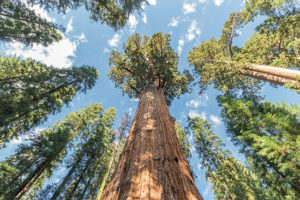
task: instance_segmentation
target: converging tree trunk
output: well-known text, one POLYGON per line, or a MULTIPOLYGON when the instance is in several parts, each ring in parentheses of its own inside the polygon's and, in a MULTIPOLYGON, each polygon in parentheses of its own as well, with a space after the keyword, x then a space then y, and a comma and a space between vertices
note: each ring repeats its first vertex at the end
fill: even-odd
POLYGON ((175 131, 174 122, 169 113, 165 95, 162 89, 154 86, 145 86, 141 94, 139 103, 136 114, 129 133, 128 139, 120 156, 116 169, 110 182, 103 193, 102 200, 133 199, 170 200, 203 200, 196 187, 191 171, 181 148, 175 131))
POLYGON ((283 84, 289 83, 293 84, 292 88, 300 88, 300 71, 298 70, 294 70, 283 68, 269 66, 261 65, 250 65, 241 71, 241 74, 261 80, 280 85, 285 85, 283 84))

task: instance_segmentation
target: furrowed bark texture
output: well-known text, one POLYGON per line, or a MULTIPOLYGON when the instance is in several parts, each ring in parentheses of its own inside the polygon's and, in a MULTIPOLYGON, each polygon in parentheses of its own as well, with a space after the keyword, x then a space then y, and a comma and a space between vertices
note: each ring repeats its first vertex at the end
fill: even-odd
POLYGON ((137 111, 129 133, 128 139, 119 159, 116 169, 110 182, 103 193, 102 200, 125 200, 140 199, 144 200, 148 199, 155 200, 203 200, 195 185, 190 168, 186 161, 181 148, 175 131, 174 122, 169 113, 165 97, 162 89, 151 86, 147 86, 141 94, 137 111))
POLYGON ((293 85, 292 89, 293 88, 298 89, 296 88, 300 88, 300 81, 296 80, 300 77, 300 71, 298 70, 294 70, 276 67, 260 65, 250 65, 252 66, 248 66, 243 70, 240 72, 244 75, 272 83, 280 85, 283 85, 287 83, 292 83, 293 85))

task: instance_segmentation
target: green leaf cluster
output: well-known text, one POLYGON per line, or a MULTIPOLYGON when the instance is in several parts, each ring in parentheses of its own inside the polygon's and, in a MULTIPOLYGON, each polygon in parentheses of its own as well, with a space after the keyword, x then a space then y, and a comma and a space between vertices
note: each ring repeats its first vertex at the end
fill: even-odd
POLYGON ((215 195, 215 199, 238 199, 242 200, 249 199, 279 199, 270 194, 268 188, 264 188, 256 176, 240 162, 231 156, 231 152, 227 150, 224 150, 224 143, 219 138, 211 129, 211 125, 207 121, 202 119, 199 117, 192 118, 194 119, 189 118, 189 126, 192 131, 194 137, 195 147, 201 161, 201 165, 206 168, 206 174, 207 180, 213 185, 213 191, 215 195))
POLYGON ((295 105, 289 106, 285 103, 279 104, 275 104, 268 102, 261 102, 251 99, 236 99, 232 97, 220 97, 219 102, 223 107, 222 114, 225 120, 228 132, 235 143, 241 147, 241 152, 245 154, 249 162, 250 166, 258 177, 262 179, 267 186, 271 188, 274 194, 282 199, 297 199, 300 194, 299 182, 300 178, 300 158, 299 154, 300 144, 300 109, 295 105))
MULTIPOLYGON (((32 188, 40 189, 45 179, 50 177, 55 168, 63 159, 66 154, 68 148, 76 137, 80 137, 84 140, 87 136, 90 130, 90 125, 96 123, 101 124, 101 120, 108 117, 106 115, 99 118, 99 114, 103 112, 102 104, 94 104, 81 110, 70 114, 62 121, 57 123, 52 127, 31 138, 26 144, 21 144, 17 150, 16 153, 0 163, 0 199, 13 198, 21 192, 22 190, 32 188)), ((108 112, 111 112, 114 116, 114 110, 108 112)), ((106 127, 101 127, 107 131, 106 127)), ((107 124, 110 126, 111 122, 107 124)), ((109 120, 111 120, 109 115, 109 120)))
POLYGON ((178 65, 178 56, 173 50, 170 45, 170 35, 167 34, 157 33, 150 38, 146 36, 143 37, 136 33, 128 39, 127 43, 123 45, 124 53, 114 50, 112 51, 109 59, 111 68, 109 74, 110 79, 115 82, 115 86, 122 89, 122 92, 128 94, 130 98, 138 98, 144 88, 150 85, 155 85, 160 88, 162 88, 166 96, 168 104, 176 97, 189 91, 188 85, 192 79, 192 76, 186 70, 182 73, 178 72, 177 63, 178 65))
POLYGON ((0 130, 1 133, 0 138, 1 145, 15 137, 16 137, 28 131, 33 127, 38 125, 46 119, 47 115, 58 113, 61 109, 63 105, 69 103, 78 92, 84 92, 94 86, 99 74, 95 68, 87 66, 67 68, 64 69, 54 68, 30 59, 22 60, 18 58, 13 58, 2 56, 0 59, 0 130))
POLYGON ((188 58, 190 66, 194 66, 194 74, 200 78, 199 82, 201 91, 204 91, 210 83, 216 88, 227 94, 233 95, 242 91, 243 95, 254 96, 261 85, 258 80, 255 80, 242 74, 242 70, 253 64, 271 65, 277 67, 281 67, 286 68, 291 67, 300 68, 299 51, 299 38, 300 34, 299 21, 300 13, 294 0, 276 0, 272 1, 258 0, 248 0, 243 11, 232 13, 229 18, 225 23, 221 35, 219 39, 212 38, 208 41, 202 43, 199 47, 195 47, 189 54, 188 58), (252 36, 242 47, 234 46, 234 38, 238 37, 242 29, 249 21, 253 21, 257 15, 263 15, 268 18, 257 27, 257 31, 252 36))

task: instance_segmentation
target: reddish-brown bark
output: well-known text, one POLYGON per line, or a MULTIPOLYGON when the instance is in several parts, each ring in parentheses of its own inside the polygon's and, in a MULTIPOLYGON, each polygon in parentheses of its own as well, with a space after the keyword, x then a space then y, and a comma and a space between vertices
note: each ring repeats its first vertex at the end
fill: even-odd
POLYGON ((110 182, 103 193, 102 200, 130 200, 134 199, 169 200, 203 200, 195 185, 190 168, 186 161, 182 151, 175 131, 174 122, 169 113, 165 96, 162 89, 152 86, 147 86, 141 94, 137 111, 129 133, 128 139, 119 159, 116 169, 110 182))
POLYGON ((241 74, 261 80, 265 81, 279 85, 283 85, 287 83, 291 83, 292 84, 292 88, 296 89, 300 88, 300 81, 298 80, 300 76, 300 71, 298 70, 294 70, 276 67, 261 65, 250 65, 241 71, 241 74))

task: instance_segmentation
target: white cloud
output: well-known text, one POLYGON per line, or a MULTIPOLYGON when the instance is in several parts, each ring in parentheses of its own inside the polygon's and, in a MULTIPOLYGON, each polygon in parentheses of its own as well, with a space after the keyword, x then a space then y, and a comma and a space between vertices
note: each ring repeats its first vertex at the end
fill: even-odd
POLYGON ((72 23, 73 19, 71 18, 68 23, 67 26, 66 33, 70 33, 73 29, 72 23))
POLYGON ((80 42, 84 43, 88 41, 86 38, 85 34, 84 33, 80 33, 82 34, 78 36, 78 35, 73 37, 78 38, 76 39, 80 40, 80 42))
POLYGON ((208 0, 199 0, 199 3, 204 3, 208 0))
POLYGON ((196 8, 196 5, 198 4, 194 3, 190 3, 192 4, 186 3, 184 3, 183 6, 184 14, 186 14, 190 13, 195 12, 196 8))
POLYGON ((134 108, 130 107, 127 112, 128 112, 128 113, 131 117, 132 113, 133 109, 134 108))
POLYGON ((109 53, 110 52, 109 49, 108 49, 104 47, 103 53, 109 53))
POLYGON ((156 0, 147 0, 147 2, 151 5, 156 5, 156 0))
POLYGON ((225 0, 214 0, 214 2, 216 6, 220 6, 224 1, 225 0))
POLYGON ((199 99, 194 99, 186 103, 186 106, 189 107, 198 108, 201 104, 201 100, 199 99))
POLYGON ((201 115, 195 110, 189 110, 188 115, 191 119, 192 118, 198 117, 201 115))
POLYGON ((200 118, 204 119, 205 121, 207 119, 206 114, 206 112, 201 112, 200 114, 200 118))
POLYGON ((177 27, 179 23, 179 21, 175 18, 173 17, 171 21, 168 25, 168 26, 177 27))
POLYGON ((138 23, 138 22, 135 16, 131 14, 130 13, 128 20, 129 25, 130 27, 130 31, 133 32, 134 32, 138 23))
POLYGON ((43 45, 38 45, 34 44, 33 46, 29 48, 18 42, 13 42, 7 43, 7 49, 6 54, 11 55, 18 56, 26 58, 32 58, 41 62, 45 64, 50 65, 61 68, 65 67, 69 67, 72 66, 73 62, 71 58, 69 57, 75 57, 75 53, 78 45, 81 42, 77 40, 73 41, 72 41, 68 38, 65 37, 60 41, 52 44, 47 47, 41 46, 43 45))
POLYGON ((202 193, 205 195, 203 196, 207 196, 209 192, 212 192, 212 186, 209 184, 208 183, 206 188, 202 193))
POLYGON ((212 115, 210 115, 210 120, 212 120, 216 126, 220 125, 221 124, 221 120, 218 116, 212 115))
POLYGON ((242 31, 238 30, 236 30, 236 32, 240 37, 242 35, 242 31))
POLYGON ((197 27, 198 25, 196 20, 193 20, 190 25, 189 30, 188 28, 188 33, 186 35, 187 40, 190 41, 194 39, 195 37, 200 35, 201 34, 201 30, 197 27))
POLYGON ((179 56, 182 52, 182 49, 184 45, 184 40, 180 40, 178 41, 178 45, 177 50, 179 56))
POLYGON ((197 167, 199 170, 203 167, 202 166, 200 162, 197 166, 197 167))
POLYGON ((121 40, 121 36, 120 35, 116 33, 116 34, 113 35, 112 39, 108 40, 108 42, 109 46, 113 47, 117 46, 120 42, 121 40))
POLYGON ((143 12, 142 20, 146 25, 147 23, 147 15, 144 13, 143 12))

